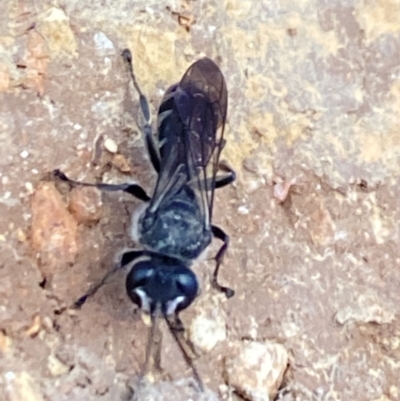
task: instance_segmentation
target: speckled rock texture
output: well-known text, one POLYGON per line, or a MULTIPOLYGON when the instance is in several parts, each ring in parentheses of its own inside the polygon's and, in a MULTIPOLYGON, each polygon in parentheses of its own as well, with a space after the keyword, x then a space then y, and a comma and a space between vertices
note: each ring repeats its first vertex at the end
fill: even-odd
MULTIPOLYGON (((139 104, 120 54, 124 48, 131 48, 136 76, 150 103, 154 127, 156 111, 165 90, 179 79, 190 64, 204 55, 214 59, 225 75, 229 94, 228 119, 225 134, 227 143, 221 157, 238 172, 236 183, 217 192, 213 218, 231 237, 230 247, 221 270, 221 282, 235 289, 237 295, 227 301, 209 285, 213 262, 207 259, 193 266, 201 284, 201 293, 195 304, 180 315, 199 357, 194 361, 207 390, 199 399, 239 400, 261 371, 254 372, 254 377, 239 374, 241 383, 230 386, 225 367, 234 343, 246 348, 248 343, 271 344, 287 352, 288 364, 271 388, 263 390, 262 396, 277 400, 400 401, 400 258, 398 248, 400 232, 400 3, 395 0, 304 0, 294 1, 206 0, 121 0, 117 1, 57 0, 26 1, 2 0, 0 27, 0 390, 8 400, 84 401, 149 399, 166 400, 173 394, 194 399, 192 374, 166 326, 162 324, 161 371, 144 391, 135 387, 144 363, 148 330, 125 293, 123 272, 118 274, 77 312, 67 308, 111 268, 119 251, 133 245, 128 233, 132 214, 141 204, 122 193, 103 194, 91 223, 68 210, 69 187, 52 182, 49 172, 58 167, 75 180, 113 182, 137 181, 151 194, 156 177, 149 162, 137 124, 139 104)), ((219 247, 216 240, 207 255, 211 259, 219 247)))

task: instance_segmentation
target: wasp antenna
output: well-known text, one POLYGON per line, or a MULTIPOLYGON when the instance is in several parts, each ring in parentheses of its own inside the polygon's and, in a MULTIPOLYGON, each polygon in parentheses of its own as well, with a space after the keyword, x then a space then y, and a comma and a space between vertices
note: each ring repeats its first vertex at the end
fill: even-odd
POLYGON ((191 369, 193 373, 193 375, 199 387, 201 392, 205 391, 204 390, 204 385, 196 368, 194 365, 192 360, 185 349, 180 338, 179 337, 176 329, 172 324, 165 312, 163 310, 163 316, 166 322, 169 329, 179 347, 184 358, 187 364, 191 369))

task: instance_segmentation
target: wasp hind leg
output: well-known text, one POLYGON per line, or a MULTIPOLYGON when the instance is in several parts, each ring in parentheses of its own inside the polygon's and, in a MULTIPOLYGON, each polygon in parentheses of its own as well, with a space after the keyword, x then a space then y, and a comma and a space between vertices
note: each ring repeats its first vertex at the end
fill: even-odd
POLYGON ((226 174, 219 176, 216 177, 215 182, 215 189, 221 188, 230 184, 236 180, 236 174, 234 170, 227 164, 223 162, 219 162, 218 169, 225 172, 226 174))
POLYGON ((214 270, 212 279, 211 283, 213 287, 225 294, 227 298, 231 298, 235 294, 234 290, 228 287, 223 286, 218 283, 218 276, 219 270, 223 260, 223 258, 228 248, 229 244, 229 237, 222 229, 217 226, 212 225, 212 232, 214 237, 220 239, 223 243, 223 244, 215 256, 216 266, 214 270))

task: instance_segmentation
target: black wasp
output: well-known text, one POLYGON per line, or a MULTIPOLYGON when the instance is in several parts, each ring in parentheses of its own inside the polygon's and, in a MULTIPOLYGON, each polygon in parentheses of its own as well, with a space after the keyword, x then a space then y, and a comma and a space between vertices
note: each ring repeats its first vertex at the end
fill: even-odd
POLYGON ((223 135, 227 111, 227 91, 223 74, 215 63, 208 58, 202 58, 191 65, 179 83, 170 87, 165 94, 158 111, 158 134, 153 136, 148 102, 139 87, 133 72, 131 52, 126 48, 122 54, 128 66, 133 83, 140 97, 140 107, 144 123, 142 128, 151 162, 158 175, 158 179, 151 199, 139 185, 130 183, 117 185, 84 183, 71 180, 59 170, 55 170, 56 177, 73 185, 94 186, 102 190, 111 191, 122 190, 145 202, 146 206, 142 213, 134 221, 132 231, 143 249, 125 251, 114 269, 74 304, 79 307, 104 284, 109 277, 119 269, 126 266, 130 268, 126 281, 126 290, 131 300, 145 312, 150 314, 152 324, 146 354, 146 368, 150 357, 156 317, 160 316, 164 318, 201 388, 203 383, 182 343, 183 326, 178 316, 179 312, 188 307, 197 296, 199 289, 198 281, 190 266, 211 243, 213 236, 224 242, 215 257, 216 265, 212 279, 212 285, 230 297, 235 293, 229 288, 221 286, 218 282, 218 273, 220 265, 229 243, 229 237, 222 229, 212 224, 212 215, 215 190, 235 181, 235 172, 218 160, 225 143, 223 135))

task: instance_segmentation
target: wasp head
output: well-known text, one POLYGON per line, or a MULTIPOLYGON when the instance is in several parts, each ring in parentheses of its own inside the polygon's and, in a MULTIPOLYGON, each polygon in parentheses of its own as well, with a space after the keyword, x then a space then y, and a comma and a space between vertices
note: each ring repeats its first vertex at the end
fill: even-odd
POLYGON ((174 314, 188 307, 196 297, 198 293, 198 283, 195 274, 178 259, 167 257, 155 257, 151 256, 146 260, 139 261, 133 266, 128 275, 126 281, 126 288, 129 298, 144 311, 153 315, 160 309, 161 313, 166 316, 174 314))

